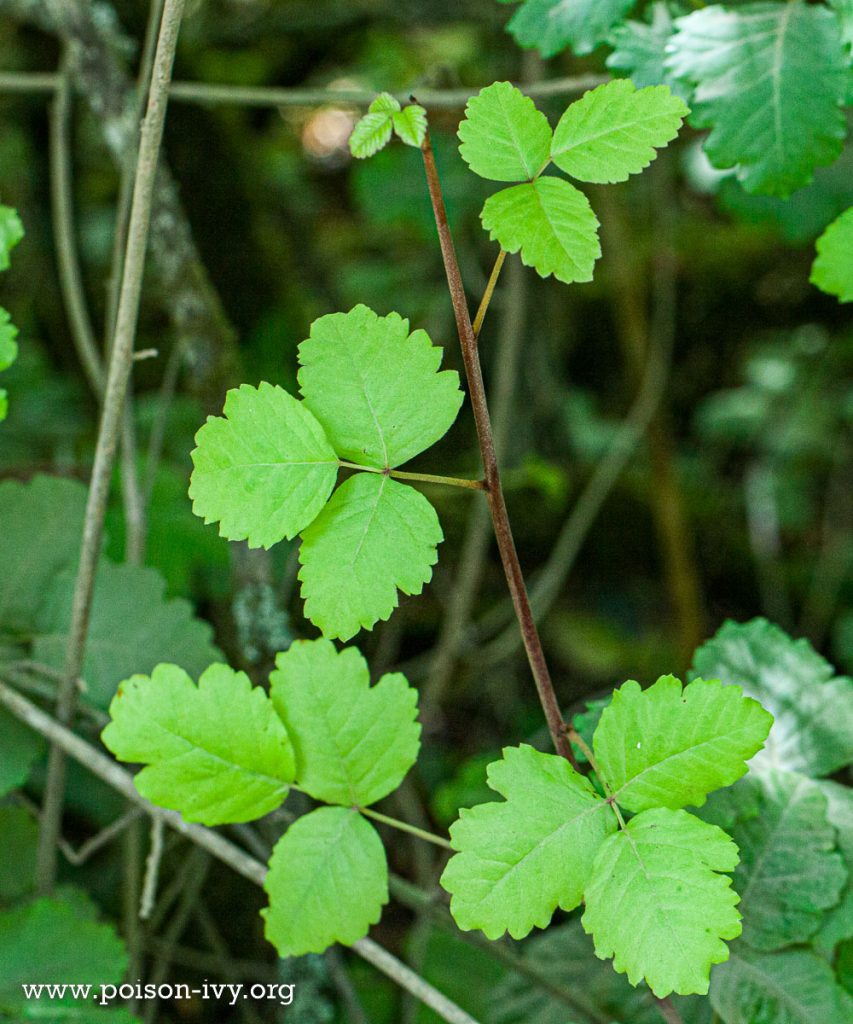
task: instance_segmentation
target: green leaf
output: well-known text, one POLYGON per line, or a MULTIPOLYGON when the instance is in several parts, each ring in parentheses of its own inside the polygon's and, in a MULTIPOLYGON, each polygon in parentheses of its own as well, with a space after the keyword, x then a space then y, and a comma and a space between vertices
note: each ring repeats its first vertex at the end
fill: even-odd
POLYGON ((400 111, 401 106, 398 100, 393 96, 387 92, 380 92, 370 104, 368 108, 368 113, 382 113, 390 115, 400 111))
POLYGON ((827 801, 827 818, 837 832, 838 847, 847 870, 847 881, 838 906, 824 914, 819 930, 814 937, 813 943, 818 950, 829 953, 840 943, 853 937, 853 792, 850 788, 831 781, 819 781, 814 784, 827 801))
POLYGON ((759 2, 741 5, 732 10, 714 4, 676 20, 677 31, 670 46, 668 67, 673 74, 695 84, 692 121, 696 126, 712 128, 704 149, 715 168, 734 168, 747 191, 785 196, 810 182, 815 168, 833 162, 840 153, 846 125, 841 109, 849 74, 835 14, 820 4, 759 2))
POLYGON ((310 337, 299 346, 300 369, 298 377, 306 408, 317 418, 339 457, 381 469, 399 466, 436 442, 453 424, 463 399, 456 370, 439 371, 444 350, 433 345, 426 331, 417 330, 409 335, 409 322, 395 313, 381 317, 364 305, 358 305, 347 313, 330 314, 313 321, 310 337))
POLYGON ((300 576, 305 615, 327 636, 347 640, 362 628, 370 629, 377 621, 387 619, 398 604, 397 589, 408 595, 419 594, 430 579, 437 556, 436 547, 444 538, 434 507, 420 493, 381 474, 358 473, 341 485, 315 522, 302 533, 300 576))
POLYGON ((59 984, 71 982, 98 988, 103 984, 120 985, 127 966, 127 957, 122 943, 111 926, 78 915, 70 905, 57 900, 43 899, 25 906, 0 914, 0 949, 4 950, 0 963, 0 1019, 9 1016, 15 1021, 33 1019, 50 1020, 73 1019, 85 1024, 90 1018, 101 1019, 91 1000, 83 1005, 69 997, 28 1003, 21 988, 25 984, 59 984))
POLYGON ((15 360, 18 354, 18 346, 16 340, 18 330, 11 321, 11 315, 0 306, 0 371, 7 369, 15 360))
POLYGON ((392 132, 392 119, 389 113, 384 111, 369 112, 359 119, 355 125, 349 139, 349 146, 351 154, 358 159, 364 159, 373 155, 387 145, 391 138, 392 132))
POLYGON ((556 177, 542 177, 535 181, 504 189, 488 198, 481 213, 482 225, 506 252, 515 253, 520 250, 523 264, 535 268, 542 278, 552 275, 566 283, 592 281, 593 267, 601 252, 598 236, 598 221, 586 197, 570 183, 556 177))
POLYGON ((826 962, 810 950, 787 950, 769 954, 752 951, 743 941, 733 945, 729 962, 714 969, 710 997, 711 1005, 726 1024, 831 1024, 850 1024, 851 1018, 843 1003, 844 992, 835 982, 832 970, 826 962))
POLYGON ((588 54, 607 39, 612 29, 633 7, 636 0, 527 0, 510 21, 508 29, 522 47, 536 47, 543 57, 551 57, 568 46, 578 55, 588 54))
POLYGON ((523 746, 503 750, 503 759, 488 766, 488 786, 506 798, 504 802, 492 802, 461 810, 459 820, 450 828, 451 842, 457 854, 451 858, 441 878, 441 884, 451 895, 451 913, 462 930, 481 929, 489 939, 498 939, 506 930, 514 939, 522 938, 535 927, 546 928, 557 906, 568 911, 580 904, 596 853, 607 835, 616 829, 616 817, 584 777, 575 772, 565 759, 523 746))
POLYGON ((585 895, 586 909, 581 922, 594 939, 596 955, 603 959, 614 957, 613 967, 635 985, 644 978, 659 999, 674 991, 680 994, 707 993, 710 965, 726 960, 729 951, 723 940, 737 938, 741 929, 737 895, 731 888, 731 878, 718 872, 732 871, 738 861, 737 847, 723 831, 683 811, 658 808, 642 812, 628 822, 626 829, 608 838, 600 848, 585 895))
POLYGON ((25 784, 35 763, 45 751, 45 744, 41 737, 4 709, 0 709, 0 798, 25 784))
POLYGON ((75 480, 46 476, 37 476, 25 484, 10 480, 0 482, 0 557, 4 570, 0 580, 0 629, 4 634, 21 633, 28 639, 35 627, 39 610, 50 584, 61 571, 75 565, 78 557, 87 495, 87 487, 75 480))
POLYGON ((230 540, 248 540, 249 546, 269 548, 283 538, 292 538, 315 518, 330 495, 337 476, 338 460, 319 423, 305 406, 278 386, 263 383, 257 388, 245 384, 227 393, 223 417, 210 417, 196 435, 196 448, 192 453, 194 467, 189 490, 194 512, 208 523, 218 521, 220 535, 230 540))
POLYGON ((0 205, 0 271, 8 269, 10 265, 9 255, 14 247, 23 239, 25 233, 20 219, 16 210, 8 206, 0 205))
POLYGON ((425 139, 427 130, 427 111, 421 106, 416 104, 410 104, 402 110, 392 114, 392 120, 394 131, 399 138, 407 145, 417 148, 421 147, 425 139))
POLYGON ((842 40, 848 48, 853 48, 853 0, 828 0, 829 4, 834 10, 841 26, 842 40))
POLYGON ((755 764, 799 772, 809 776, 827 775, 846 765, 853 749, 853 681, 845 677, 834 678, 833 668, 803 639, 794 641, 783 630, 764 619, 758 618, 743 624, 726 622, 712 639, 699 648, 694 656, 693 673, 739 685, 773 714, 775 720, 764 749, 755 764))
POLYGON ((552 132, 546 116, 538 110, 532 100, 507 81, 495 83, 481 90, 479 94, 470 98, 466 107, 465 116, 459 127, 460 154, 476 174, 489 180, 511 182, 530 180, 538 176, 549 161, 552 132))
POLYGON ((665 66, 666 49, 674 29, 672 17, 666 4, 659 1, 651 5, 651 23, 629 20, 616 25, 607 41, 614 49, 605 62, 609 69, 622 72, 631 80, 638 89, 654 85, 669 85, 673 93, 687 100, 689 91, 669 73, 665 66))
POLYGON ((0 846, 0 906, 14 903, 30 895, 35 886, 35 860, 38 841, 38 825, 30 813, 20 807, 2 806, 0 810, 0 835, 2 839, 0 846))
POLYGON ((814 782, 794 773, 776 771, 761 774, 760 813, 736 825, 731 835, 739 847, 741 860, 734 874, 735 889, 740 893, 743 919, 743 941, 756 950, 768 951, 808 940, 819 928, 823 911, 837 904, 847 878, 847 870, 839 853, 835 851, 835 833, 827 818, 827 801, 814 782))
POLYGON ((568 107, 558 123, 551 147, 551 157, 558 167, 579 180, 596 183, 613 183, 627 180, 630 175, 641 172, 656 156, 656 149, 663 147, 677 135, 689 108, 664 85, 652 86, 637 91, 632 82, 626 79, 616 79, 589 92, 568 107))
POLYGON ((838 217, 823 233, 816 242, 817 255, 813 263, 810 281, 823 291, 839 298, 842 303, 853 301, 853 206, 838 217))
POLYGON ((103 730, 102 741, 120 760, 148 765, 134 778, 137 789, 147 799, 160 806, 180 811, 186 820, 212 825, 253 820, 271 811, 283 803, 295 774, 294 752, 286 732, 267 695, 244 674, 219 663, 208 668, 195 685, 189 675, 176 665, 160 664, 149 676, 135 675, 121 684, 110 706, 111 723, 103 730))
POLYGON ((570 992, 577 1011, 570 1007, 550 994, 544 985, 518 972, 508 972, 492 993, 492 1012, 488 1019, 491 1024, 566 1024, 567 1020, 622 1022, 633 1024, 660 1024, 661 1017, 647 988, 632 988, 624 977, 614 972, 609 964, 603 963, 592 955, 591 943, 577 918, 567 923, 549 928, 544 934, 533 936, 522 944, 520 952, 526 965, 556 989, 570 992))
POLYGON ((274 848, 264 887, 269 897, 269 907, 261 912, 266 920, 266 936, 282 956, 300 956, 306 953, 321 953, 335 942, 350 945, 366 935, 371 925, 379 921, 382 906, 388 901, 387 866, 384 849, 376 831, 356 810, 328 806, 314 811, 293 823, 274 848))
POLYGON ((740 688, 697 679, 682 689, 682 683, 673 676, 664 676, 644 691, 636 681, 629 681, 614 692, 610 705, 604 710, 594 736, 594 750, 603 779, 621 806, 636 812, 659 806, 677 809, 690 804, 700 806, 711 791, 731 784, 747 772, 746 763, 761 747, 772 725, 772 717, 754 700, 743 697, 740 688))
MULTIPOLYGON (((221 660, 221 654, 212 641, 212 629, 208 623, 194 616, 192 606, 183 599, 165 599, 165 582, 156 570, 102 561, 98 569, 86 647, 83 674, 88 699, 98 707, 107 708, 120 681, 138 672, 148 673, 160 662, 176 663, 192 675, 197 675, 213 661, 221 660)), ((67 571, 59 575, 49 588, 38 619, 33 648, 33 658, 60 670, 64 662, 76 574, 67 571)))
POLYGON ((286 652, 276 656, 276 669, 270 676, 272 701, 289 734, 294 747, 298 782, 314 799, 336 804, 367 807, 396 789, 418 757, 421 727, 416 721, 418 694, 400 673, 386 674, 371 688, 368 665, 356 647, 337 651, 329 640, 295 641, 286 652))

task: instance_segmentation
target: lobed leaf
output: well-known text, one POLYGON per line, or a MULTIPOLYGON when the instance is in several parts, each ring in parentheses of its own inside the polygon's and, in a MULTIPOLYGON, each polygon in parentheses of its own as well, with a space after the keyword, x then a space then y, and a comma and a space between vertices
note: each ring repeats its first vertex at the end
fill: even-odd
POLYGON ((622 72, 639 88, 662 84, 669 85, 672 92, 686 100, 688 91, 665 67, 666 49, 674 30, 672 17, 666 4, 658 0, 651 5, 651 19, 650 23, 628 20, 616 25, 607 40, 614 49, 605 62, 609 69, 622 72))
POLYGON ((575 54, 585 55, 607 40, 612 29, 635 4, 636 0, 527 0, 510 21, 508 29, 522 47, 536 47, 543 57, 550 57, 569 46, 575 54))
POLYGON ((301 787, 317 800, 347 806, 368 806, 396 789, 418 757, 421 727, 416 721, 418 692, 409 686, 402 673, 386 674, 371 688, 367 662, 355 647, 338 652, 329 640, 295 641, 286 652, 276 656, 276 669, 270 677, 272 703, 285 725, 295 752, 297 777, 301 787))
POLYGON ((399 101, 392 95, 387 92, 380 92, 370 104, 368 108, 368 113, 382 113, 390 115, 400 111, 401 107, 399 101))
POLYGON ((327 636, 347 640, 362 628, 370 629, 377 621, 387 619, 398 604, 398 590, 410 595, 419 594, 431 577, 437 557, 436 547, 444 538, 435 510, 426 498, 411 487, 398 483, 384 474, 358 473, 341 485, 316 520, 302 534, 299 575, 306 616, 327 636))
POLYGON ((551 129, 546 116, 538 110, 532 100, 508 82, 495 82, 469 99, 458 133, 461 143, 459 150, 460 154, 473 171, 481 177, 494 181, 515 182, 535 179, 550 161, 551 129))
POLYGON ((693 671, 706 677, 720 678, 724 683, 738 683, 774 715, 774 722, 764 749, 756 759, 756 766, 778 767, 812 776, 827 775, 846 765, 853 749, 853 681, 846 677, 834 677, 833 669, 811 646, 807 640, 793 640, 781 629, 761 617, 744 624, 727 621, 712 639, 699 648, 694 656, 693 671))
POLYGON ((11 480, 0 482, 0 554, 4 568, 0 583, 0 618, 4 631, 29 636, 35 629, 39 611, 51 583, 62 570, 73 568, 78 558, 87 494, 86 486, 76 480, 40 475, 25 484, 11 480))
POLYGON ((526 936, 533 927, 546 928, 557 907, 570 911, 580 903, 598 850, 606 836, 616 830, 616 817, 584 777, 575 772, 565 759, 524 746, 503 750, 503 759, 488 766, 488 785, 506 799, 463 810, 450 831, 452 847, 457 851, 445 869, 440 882, 451 895, 451 913, 462 930, 480 929, 492 940, 507 932, 516 939, 526 936))
POLYGON ((250 547, 270 547, 282 539, 294 537, 316 517, 330 495, 337 475, 338 460, 320 425, 305 405, 279 387, 262 382, 258 388, 245 384, 227 393, 223 417, 209 417, 196 435, 196 449, 191 453, 194 465, 189 491, 195 513, 207 523, 219 522, 220 535, 230 540, 247 540, 250 547))
POLYGON ((846 127, 842 110, 849 72, 836 18, 823 4, 756 2, 729 9, 715 3, 676 20, 676 33, 669 47, 668 68, 674 75, 694 84, 693 124, 712 129, 704 148, 713 166, 723 169, 735 166, 739 180, 748 192, 785 196, 810 182, 815 168, 833 162, 840 153, 846 127))
POLYGON ((604 710, 594 736, 593 746, 602 778, 620 805, 634 812, 654 807, 680 808, 689 804, 701 805, 711 791, 731 784, 747 772, 746 763, 761 747, 772 725, 772 717, 757 701, 743 697, 739 687, 698 679, 684 687, 674 676, 664 676, 645 691, 633 680, 616 690, 610 703, 604 710))
POLYGON ((557 166, 579 180, 596 183, 612 183, 624 181, 632 174, 639 173, 655 159, 657 149, 664 146, 677 135, 689 108, 664 85, 650 86, 637 91, 632 82, 626 79, 616 79, 589 92, 568 107, 558 123, 551 146, 551 157, 557 166))
MULTIPOLYGON (((213 661, 221 659, 221 654, 214 644, 211 625, 195 616, 189 602, 182 599, 165 599, 165 581, 155 569, 124 564, 118 565, 102 560, 97 571, 83 669, 88 699, 98 707, 106 708, 122 679, 139 672, 149 672, 160 662, 176 663, 195 676, 213 661)), ((33 658, 60 671, 63 667, 70 623, 76 573, 67 570, 59 574, 48 588, 34 628, 33 658)))
POLYGON ((186 820, 211 825, 254 820, 281 805, 294 778, 295 760, 290 740, 267 695, 259 688, 253 688, 247 675, 220 664, 210 666, 195 685, 186 672, 174 665, 160 664, 149 677, 138 674, 123 682, 110 706, 111 721, 102 734, 102 741, 120 760, 148 765, 134 778, 137 789, 145 797, 160 806, 180 811, 186 820))
POLYGON ((730 961, 714 969, 710 997, 711 1005, 726 1024, 815 1024, 819 1022, 851 1024, 850 1006, 841 987, 837 985, 831 968, 823 959, 809 949, 791 949, 769 954, 753 951, 742 941, 732 947, 730 961))
MULTIPOLYGON (((22 986, 26 984, 61 984, 71 982, 96 988, 103 984, 121 984, 127 965, 127 956, 123 944, 111 926, 79 915, 69 903, 55 899, 40 900, 0 914, 0 948, 3 952, 0 962, 0 1018, 16 1021, 39 1018, 52 1021, 78 1020, 85 1024, 91 1019, 109 1021, 113 1015, 89 1005, 82 1005, 68 996, 45 1003, 40 1014, 33 1013, 33 1004, 27 1005, 22 986)), ((122 1021, 130 1021, 129 1017, 123 1014, 122 1021)))
POLYGON ((593 267, 601 252, 598 236, 598 221, 586 197, 567 181, 552 177, 542 177, 534 181, 507 188, 489 197, 484 205, 481 216, 483 226, 505 251, 512 253, 520 252, 523 264, 535 268, 542 278, 552 275, 566 283, 592 281, 593 267))
POLYGON ((642 812, 628 822, 626 829, 608 838, 600 847, 585 894, 586 908, 581 924, 594 938, 596 955, 603 959, 614 957, 613 967, 635 985, 644 978, 658 999, 671 994, 707 993, 711 965, 724 961, 729 955, 724 940, 736 938, 741 930, 737 893, 731 889, 731 878, 721 873, 733 870, 738 860, 737 847, 723 831, 681 810, 657 808, 642 812))
POLYGON ((282 957, 322 952, 336 942, 350 945, 366 935, 370 926, 379 921, 382 906, 388 901, 387 864, 382 844, 375 830, 356 810, 327 806, 313 811, 293 823, 274 847, 264 887, 269 897, 269 906, 261 912, 266 921, 265 934, 282 957))
POLYGON ((847 871, 847 881, 838 904, 823 916, 819 929, 813 939, 814 946, 820 951, 831 953, 838 944, 853 937, 853 791, 850 787, 829 781, 816 781, 814 784, 827 801, 827 818, 837 835, 838 847, 847 871))
POLYGON ((299 346, 300 369, 298 379, 305 406, 317 419, 339 457, 379 469, 397 466, 434 444, 452 426, 463 400, 457 372, 450 370, 439 371, 443 353, 422 329, 409 334, 409 322, 395 313, 381 317, 364 305, 358 305, 347 313, 328 314, 313 322, 309 338, 299 346))
POLYGON ((756 950, 768 951, 808 940, 819 928, 824 911, 837 904, 848 875, 843 859, 836 849, 835 831, 827 819, 827 800, 814 782, 794 773, 773 771, 760 776, 760 813, 738 823, 731 834, 739 848, 741 860, 734 874, 734 884, 741 897, 741 911, 743 915, 743 941, 756 950))
POLYGON ((843 303, 853 301, 853 207, 850 207, 830 224, 816 242, 817 255, 813 263, 810 281, 824 292, 835 296, 843 303))

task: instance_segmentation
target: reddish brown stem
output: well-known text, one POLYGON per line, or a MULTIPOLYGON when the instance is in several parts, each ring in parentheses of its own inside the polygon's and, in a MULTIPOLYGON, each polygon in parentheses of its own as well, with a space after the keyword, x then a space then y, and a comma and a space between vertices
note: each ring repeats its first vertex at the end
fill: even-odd
POLYGON ((427 132, 422 148, 426 176, 459 337, 469 392, 484 469, 487 496, 496 539, 511 597, 531 669, 554 746, 558 753, 577 766, 569 741, 532 612, 511 529, 503 494, 476 340, 465 295, 461 274, 450 229, 430 139, 427 132))

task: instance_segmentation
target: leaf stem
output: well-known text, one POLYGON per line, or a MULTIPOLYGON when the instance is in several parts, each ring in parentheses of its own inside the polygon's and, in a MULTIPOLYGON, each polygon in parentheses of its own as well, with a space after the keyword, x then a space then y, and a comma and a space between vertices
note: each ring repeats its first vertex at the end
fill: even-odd
POLYGON ((384 474, 396 479, 406 480, 476 490, 486 490, 486 483, 482 480, 475 480, 437 475, 403 471, 394 469, 386 470, 382 468, 362 465, 339 459, 338 465, 342 467, 377 474, 384 474))
POLYGON ((488 310, 498 280, 507 255, 506 251, 502 249, 499 252, 490 275, 489 280, 478 309, 472 326, 475 337, 479 338, 485 316, 488 310))
MULTIPOLYGON (((63 678, 57 694, 57 717, 62 726, 71 722, 76 704, 77 684, 83 664, 112 470, 121 429, 125 395, 131 370, 155 180, 179 28, 185 0, 166 0, 159 36, 146 117, 142 126, 126 253, 113 345, 111 352, 85 516, 80 558, 73 596, 63 678)), ((51 746, 37 858, 37 888, 42 893, 51 891, 56 877, 57 849, 65 790, 65 754, 58 745, 51 746)))
POLYGON ((566 734, 564 723, 532 612, 511 529, 502 489, 476 338, 471 321, 455 249, 447 218, 443 195, 428 131, 421 147, 429 192, 438 232, 441 250, 459 337, 485 475, 487 495, 498 548, 535 683, 555 749, 576 768, 576 761, 566 734))
POLYGON ((592 750, 580 734, 575 729, 573 725, 566 725, 566 734, 568 739, 580 748, 602 786, 605 792, 607 799, 618 821, 620 828, 625 829, 626 825, 620 809, 615 801, 615 795, 600 772, 596 759, 592 750))
POLYGON ((415 836, 425 841, 448 850, 454 849, 449 841, 439 836, 413 825, 386 815, 372 809, 358 806, 356 809, 366 816, 397 829, 415 836))

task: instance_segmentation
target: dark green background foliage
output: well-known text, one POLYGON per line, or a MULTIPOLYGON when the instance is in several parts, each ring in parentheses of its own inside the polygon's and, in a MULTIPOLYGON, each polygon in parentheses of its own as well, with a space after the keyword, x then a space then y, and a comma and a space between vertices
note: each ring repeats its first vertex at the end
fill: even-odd
MULTIPOLYGON (((819 1024, 850 1008, 830 987, 851 980, 850 886, 840 891, 850 854, 849 729, 811 735, 796 713, 802 686, 824 685, 849 716, 849 692, 825 662, 758 623, 748 641, 785 668, 750 673, 731 631, 692 655, 725 622, 763 616, 811 644, 843 674, 853 672, 853 329, 848 308, 808 283, 816 238, 853 200, 853 143, 826 143, 812 182, 810 168, 757 195, 752 172, 714 170, 713 105, 706 102, 649 171, 617 186, 585 187, 601 221, 602 254, 592 283, 567 287, 508 260, 480 342, 513 527, 561 704, 573 713, 592 705, 577 727, 589 740, 605 697, 622 681, 694 672, 743 686, 800 735, 789 775, 757 793, 748 779, 710 801, 701 815, 728 828, 743 852, 734 888, 753 885, 743 933, 710 996, 676 1000, 686 1023, 802 1024, 792 1010, 745 991, 745 976, 798 977, 819 1024), (787 817, 810 834, 828 830, 804 855, 805 903, 761 911, 761 885, 773 889, 773 874, 748 882, 773 821, 787 817)), ((169 199, 153 233, 137 346, 158 354, 135 365, 132 411, 148 510, 144 568, 125 565, 127 528, 117 470, 85 670, 91 714, 78 727, 93 742, 118 681, 168 659, 196 674, 219 654, 261 683, 293 638, 317 636, 298 601, 294 544, 251 552, 193 516, 187 494, 194 434, 232 386, 265 380, 296 392, 296 350, 315 318, 363 302, 383 315, 396 309, 445 348, 444 367, 462 369, 419 152, 395 143, 365 162, 351 160, 346 139, 362 107, 327 97, 323 89, 414 93, 426 107, 470 303, 476 309, 496 252, 477 219, 489 189, 460 159, 455 135, 467 93, 500 79, 529 83, 572 76, 634 73, 638 85, 667 81, 691 104, 692 73, 662 63, 672 19, 699 5, 671 4, 629 3, 594 0, 608 26, 542 42, 535 27, 547 0, 508 9, 491 0, 197 0, 181 28, 177 80, 306 89, 305 105, 200 104, 175 94, 163 146, 184 213, 169 199), (462 91, 461 103, 430 104, 432 91, 462 91)), ((62 663, 71 585, 97 423, 97 407, 77 359, 58 277, 48 94, 13 88, 16 72, 54 72, 68 43, 85 36, 94 56, 82 93, 117 83, 115 68, 134 73, 149 6, 137 0, 52 5, 0 0, 0 203, 17 208, 27 232, 0 281, 0 300, 19 328, 20 358, 3 376, 10 412, 0 429, 0 551, 0 680, 48 698, 62 663), (51 553, 34 577, 24 553, 51 553), (64 478, 59 491, 32 479, 42 474, 64 478)), ((443 833, 461 807, 491 799, 484 770, 506 744, 548 745, 480 495, 430 487, 445 535, 431 585, 358 641, 374 677, 399 668, 419 690, 424 749, 387 812, 443 833)), ((130 932, 131 977, 296 981, 300 995, 292 1008, 194 1005, 195 1020, 425 1022, 435 1018, 346 951, 275 962, 258 914, 263 894, 168 835, 153 919, 130 932)), ((651 998, 595 959, 575 913, 524 943, 497 943, 534 967, 520 974, 436 923, 401 882, 374 936, 484 1022, 539 1024, 657 1021, 651 998), (553 987, 582 994, 570 1008, 553 987)), ((139 822, 80 867, 63 866, 62 908, 27 904, 36 833, 26 809, 41 799, 44 747, 0 710, 0 791, 19 786, 0 807, 0 908, 31 907, 25 922, 0 917, 0 961, 5 929, 62 929, 76 913, 103 952, 103 981, 122 976, 123 954, 101 919, 128 935, 128 870, 148 838, 139 822)), ((70 118, 75 234, 92 322, 99 338, 107 311, 118 179, 114 156, 116 122, 79 95, 70 118)), ((75 847, 123 813, 122 801, 81 769, 70 767, 65 834, 75 847)), ((410 468, 473 478, 481 470, 468 403, 450 433, 410 468)), ((388 847, 391 872, 427 890, 437 886, 441 853, 398 838, 388 847)), ((247 837, 261 858, 308 800, 295 793, 247 837)), ((837 78, 849 90, 850 1, 838 0, 837 78)), ((577 91, 536 98, 553 125, 577 91)), ((6 996, 0 967, 0 1020, 19 1018, 6 996)), ((183 1020, 180 1006, 163 1005, 158 1020, 183 1020)))

